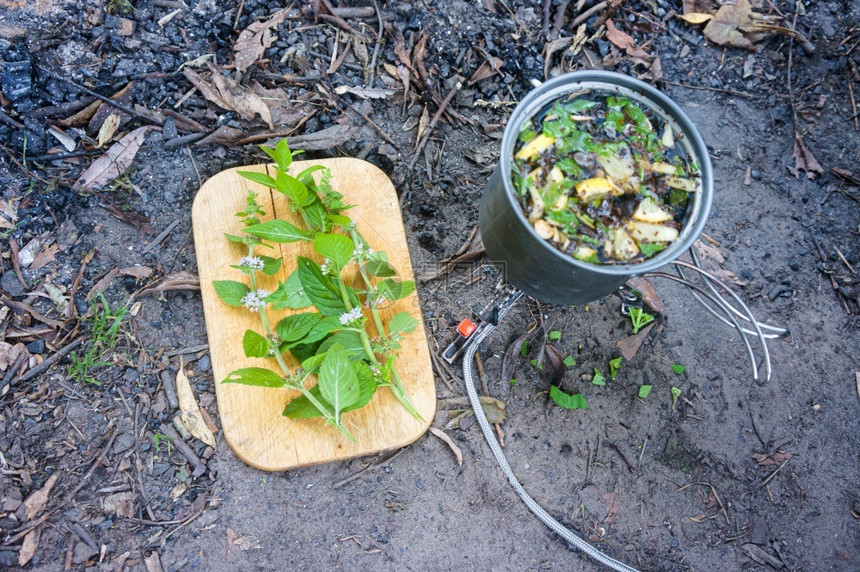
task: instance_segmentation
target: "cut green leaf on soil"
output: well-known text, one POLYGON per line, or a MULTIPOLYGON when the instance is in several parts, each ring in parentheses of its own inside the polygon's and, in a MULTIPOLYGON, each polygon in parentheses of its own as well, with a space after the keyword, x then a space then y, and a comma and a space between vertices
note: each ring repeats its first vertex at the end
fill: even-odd
POLYGON ((652 385, 641 385, 639 388, 638 394, 639 398, 644 399, 646 399, 650 394, 652 389, 652 385))
POLYGON ((678 364, 671 364, 670 366, 672 370, 675 374, 680 375, 684 373, 686 369, 686 366, 678 364))
POLYGON ((558 405, 563 408, 572 410, 583 409, 588 409, 587 402, 581 393, 573 394, 568 394, 558 388, 557 386, 553 385, 550 389, 550 398, 558 405))

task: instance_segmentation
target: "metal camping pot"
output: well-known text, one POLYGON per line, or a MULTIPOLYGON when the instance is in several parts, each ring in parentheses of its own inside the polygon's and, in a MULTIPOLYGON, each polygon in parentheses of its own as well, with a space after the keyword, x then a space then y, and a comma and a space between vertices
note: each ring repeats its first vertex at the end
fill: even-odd
POLYGON ((507 281, 534 298, 554 304, 584 304, 611 293, 633 276, 652 271, 676 259, 692 245, 706 224, 713 198, 713 173, 706 146, 692 122, 674 102, 652 86, 622 74, 602 71, 578 71, 555 77, 529 93, 514 109, 503 136, 499 163, 489 180, 482 196, 479 219, 481 235, 489 258, 501 266, 507 281), (671 126, 676 136, 676 145, 682 145, 690 160, 697 161, 700 168, 701 184, 687 210, 685 223, 678 238, 666 249, 648 260, 634 264, 597 265, 580 261, 560 251, 547 241, 539 237, 526 218, 517 199, 511 178, 513 152, 521 127, 558 98, 577 92, 585 92, 594 90, 613 91, 652 109, 671 126))

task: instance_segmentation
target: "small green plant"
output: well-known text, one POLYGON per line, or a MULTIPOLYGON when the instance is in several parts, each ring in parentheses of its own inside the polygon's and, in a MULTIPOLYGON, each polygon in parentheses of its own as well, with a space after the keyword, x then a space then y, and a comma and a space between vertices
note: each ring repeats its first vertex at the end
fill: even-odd
POLYGON ((609 361, 610 375, 611 380, 615 380, 618 372, 619 372, 622 366, 622 357, 618 357, 609 361))
POLYGON ((91 374, 93 370, 99 367, 112 365, 105 358, 112 350, 117 340, 119 328, 129 309, 124 302, 112 310, 103 294, 99 291, 99 303, 93 307, 92 317, 84 320, 91 325, 90 339, 86 343, 86 350, 80 353, 74 352, 68 355, 72 363, 67 370, 67 375, 76 381, 89 383, 97 386, 102 384, 91 374))
POLYGON ((633 334, 637 334, 641 328, 654 320, 654 316, 645 312, 640 308, 631 308, 628 314, 632 324, 633 334))
POLYGON ((160 452, 161 446, 162 441, 166 442, 167 452, 170 455, 172 451, 172 442, 173 438, 169 436, 155 432, 153 438, 154 444, 156 451, 160 452))
POLYGON ((558 405, 563 408, 572 410, 588 408, 587 402, 581 393, 573 394, 567 394, 556 386, 552 384, 550 391, 550 398, 558 405))
POLYGON ((676 406, 677 401, 680 397, 682 394, 682 390, 676 387, 671 387, 672 403, 672 411, 674 411, 676 406))
POLYGON ((672 370, 676 375, 680 375, 684 373, 686 369, 686 366, 678 364, 671 364, 670 366, 672 370))
POLYGON ((598 369, 594 367, 594 374, 592 378, 592 384, 599 386, 606 386, 605 378, 602 372, 598 369))
POLYGON ((261 147, 277 164, 276 177, 258 172, 238 172, 245 178, 276 190, 288 199, 289 208, 301 218, 304 229, 279 218, 262 222, 263 212, 253 191, 249 191, 245 209, 237 214, 243 224, 242 235, 225 235, 229 241, 243 245, 246 252, 233 267, 246 276, 250 283, 221 279, 213 282, 217 295, 229 306, 243 307, 259 316, 263 334, 247 329, 242 340, 245 357, 272 359, 279 371, 260 367, 248 367, 234 370, 221 382, 263 387, 290 388, 302 394, 288 403, 283 414, 296 420, 321 416, 350 440, 356 440, 342 423, 342 414, 366 406, 380 387, 387 387, 414 417, 422 419, 408 397, 394 363, 402 338, 417 327, 417 320, 405 311, 396 314, 384 325, 379 308, 409 295, 416 288, 413 281, 398 281, 385 253, 372 250, 346 212, 350 208, 330 185, 330 170, 315 165, 293 176, 288 173, 294 154, 283 139, 275 148, 261 147), (271 276, 279 272, 284 260, 257 253, 273 244, 295 243, 307 242, 322 259, 322 263, 300 255, 295 258, 296 269, 271 293, 257 286, 259 272, 271 276), (272 325, 268 310, 312 308, 316 310, 292 314, 272 325), (302 365, 291 371, 283 356, 288 352, 302 365), (353 288, 342 275, 356 273, 362 285, 353 288), (306 388, 314 375, 317 383, 310 389, 306 388), (322 172, 318 183, 312 174, 322 172))
POLYGON ((105 12, 112 15, 123 14, 128 14, 135 10, 130 0, 107 0, 105 4, 105 12))
POLYGON ((644 399, 646 399, 650 394, 652 389, 652 385, 641 385, 639 388, 638 394, 639 398, 644 399))

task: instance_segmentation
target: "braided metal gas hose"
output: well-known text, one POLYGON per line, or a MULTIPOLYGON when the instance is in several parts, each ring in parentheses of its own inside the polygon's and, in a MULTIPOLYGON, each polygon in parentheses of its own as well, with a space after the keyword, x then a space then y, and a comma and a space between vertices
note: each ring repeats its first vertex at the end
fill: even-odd
MULTIPOLYGON (((474 384, 472 363, 479 345, 495 328, 491 323, 481 331, 476 333, 476 339, 470 341, 463 358, 463 375, 468 396, 478 422, 487 443, 510 484, 532 513, 551 529, 575 548, 580 550, 592 559, 614 570, 624 572, 637 572, 637 570, 613 559, 592 546, 556 520, 539 505, 535 500, 531 498, 519 482, 507 461, 481 405, 477 391, 474 384)), ((498 315, 498 320, 502 319, 507 311, 507 307, 498 315)))

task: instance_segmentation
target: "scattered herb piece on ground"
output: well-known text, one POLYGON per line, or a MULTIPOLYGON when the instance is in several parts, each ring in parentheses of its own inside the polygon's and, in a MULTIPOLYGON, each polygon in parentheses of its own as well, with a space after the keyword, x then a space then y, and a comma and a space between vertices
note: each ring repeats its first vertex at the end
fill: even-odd
POLYGON ((652 385, 640 385, 638 394, 640 398, 645 399, 650 395, 652 389, 652 385))
POLYGON ((678 364, 671 364, 670 366, 672 370, 675 374, 680 375, 684 373, 686 369, 686 366, 678 364))
POLYGON ((588 407, 586 400, 581 393, 571 395, 566 393, 553 385, 550 390, 550 397, 556 404, 563 408, 572 410, 579 409, 587 409, 588 407))
POLYGON ((592 384, 599 386, 605 386, 605 378, 601 371, 594 367, 594 374, 592 378, 592 384))

